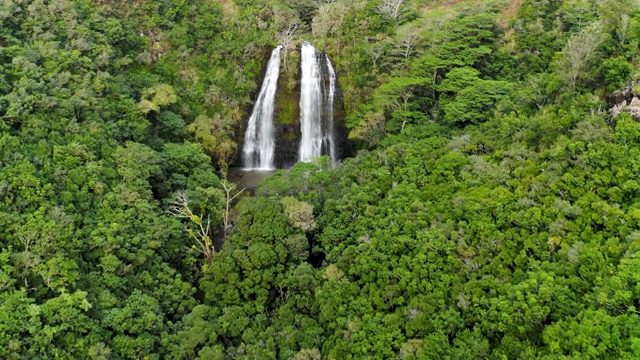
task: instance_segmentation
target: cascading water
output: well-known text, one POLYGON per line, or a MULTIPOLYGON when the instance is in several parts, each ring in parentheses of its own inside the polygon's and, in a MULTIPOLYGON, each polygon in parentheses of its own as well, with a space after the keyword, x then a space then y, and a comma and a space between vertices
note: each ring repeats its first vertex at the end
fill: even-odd
POLYGON ((326 54, 319 51, 308 41, 302 44, 301 55, 301 90, 300 101, 301 141, 299 149, 299 161, 310 161, 314 158, 324 155, 330 155, 333 162, 337 161, 336 156, 334 136, 333 111, 336 83, 335 72, 326 54))
POLYGON ((334 133, 334 118, 333 114, 334 108, 334 103, 336 84, 336 75, 333 67, 327 55, 325 54, 326 63, 329 74, 329 91, 328 96, 326 100, 327 120, 327 128, 329 144, 329 154, 335 166, 337 160, 335 148, 334 133))
POLYGON ((267 70, 258 96, 255 103, 251 116, 249 120, 244 140, 243 155, 244 165, 245 169, 260 170, 270 170, 274 169, 275 138, 273 120, 274 116, 275 98, 280 67, 280 51, 283 46, 279 46, 272 51, 270 59, 267 66, 267 70))

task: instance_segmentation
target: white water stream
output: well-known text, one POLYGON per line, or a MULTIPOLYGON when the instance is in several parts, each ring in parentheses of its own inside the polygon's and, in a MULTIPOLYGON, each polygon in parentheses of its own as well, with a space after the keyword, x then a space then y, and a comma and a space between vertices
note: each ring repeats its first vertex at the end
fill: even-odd
POLYGON ((258 96, 248 123, 244 141, 243 154, 244 168, 254 170, 274 170, 275 138, 273 121, 274 117, 275 97, 280 68, 280 51, 282 47, 279 46, 273 50, 267 66, 267 70, 258 96))
POLYGON ((326 54, 319 51, 308 41, 302 44, 301 55, 301 90, 300 103, 301 141, 299 149, 299 161, 310 161, 317 157, 324 155, 331 155, 332 161, 336 161, 333 121, 333 111, 336 83, 335 72, 326 54))

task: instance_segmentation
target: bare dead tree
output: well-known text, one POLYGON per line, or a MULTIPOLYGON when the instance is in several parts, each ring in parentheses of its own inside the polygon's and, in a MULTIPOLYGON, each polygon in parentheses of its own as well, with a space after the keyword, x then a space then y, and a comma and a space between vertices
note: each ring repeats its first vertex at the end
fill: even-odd
POLYGON ((538 74, 537 75, 531 76, 527 79, 526 84, 531 90, 531 100, 534 102, 538 109, 542 109, 546 102, 546 97, 542 82, 542 76, 538 74))
POLYGON ((205 256, 209 264, 212 263, 215 256, 215 252, 210 234, 210 227, 211 223, 209 214, 204 220, 203 215, 196 215, 189 207, 186 192, 181 191, 173 201, 167 212, 170 215, 180 219, 185 219, 197 226, 196 231, 185 225, 185 229, 196 244, 196 249, 205 256))
POLYGON ((221 182, 224 192, 225 190, 225 195, 226 205, 223 220, 223 224, 224 228, 223 231, 225 242, 227 239, 227 234, 229 226, 229 219, 230 209, 232 202, 246 189, 239 190, 241 191, 236 192, 236 186, 234 183, 230 182, 226 179, 226 170, 223 174, 223 178, 221 182))
POLYGON ((378 5, 378 11, 383 15, 387 17, 393 21, 397 21, 401 13, 401 8, 405 0, 382 0, 378 5))
POLYGON ((419 33, 418 29, 412 28, 406 28, 399 32, 397 37, 392 43, 398 50, 401 55, 405 58, 409 58, 413 52, 420 39, 419 33))
POLYGON ((436 45, 443 45, 447 43, 450 39, 448 31, 444 31, 445 26, 449 23, 450 19, 446 16, 442 16, 434 19, 430 19, 424 22, 425 28, 425 33, 429 33, 430 35, 426 37, 426 47, 432 48, 436 45))
MULTIPOLYGON (((357 126, 354 130, 354 134, 357 138, 361 139, 370 144, 375 146, 375 145, 379 144, 380 140, 386 136, 385 119, 384 114, 381 110, 377 112, 367 114, 363 120, 357 126)), ((352 215, 353 218, 356 215, 352 215)))
POLYGON ((630 33, 631 28, 629 20, 629 15, 625 14, 624 14, 620 16, 620 18, 618 26, 615 31, 619 41, 619 48, 623 48, 630 33))
POLYGON ((18 228, 18 229, 15 233, 17 238, 21 242, 24 247, 24 252, 34 252, 38 254, 45 254, 49 249, 51 245, 54 236, 44 229, 39 229, 25 225, 18 228))
POLYGON ((384 53, 386 49, 386 44, 382 42, 380 42, 370 48, 365 47, 364 49, 365 51, 370 57, 373 63, 373 68, 375 69, 377 61, 384 53))
POLYGON ((603 43, 606 38, 604 34, 604 29, 602 23, 598 22, 594 22, 579 33, 572 36, 563 50, 559 65, 560 75, 565 78, 570 87, 574 90, 579 79, 583 74, 599 46, 603 43))
POLYGON ((400 132, 401 134, 404 130, 405 126, 407 122, 406 113, 408 109, 408 105, 409 101, 413 96, 415 89, 414 87, 410 87, 405 89, 400 93, 400 96, 403 102, 402 107, 404 111, 403 116, 402 114, 403 121, 400 132))
POLYGON ((285 69, 288 69, 287 63, 287 59, 288 53, 292 46, 294 38, 298 34, 302 24, 298 20, 290 23, 280 32, 276 36, 276 40, 283 46, 284 54, 284 65, 285 69))

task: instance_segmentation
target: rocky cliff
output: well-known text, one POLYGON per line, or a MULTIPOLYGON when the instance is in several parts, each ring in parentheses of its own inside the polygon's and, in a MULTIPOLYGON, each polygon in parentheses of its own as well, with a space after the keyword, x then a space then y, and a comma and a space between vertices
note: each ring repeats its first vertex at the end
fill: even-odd
POLYGON ((640 121, 640 83, 633 81, 623 89, 616 91, 609 96, 608 100, 611 114, 615 116, 623 112, 629 113, 636 121, 640 121))

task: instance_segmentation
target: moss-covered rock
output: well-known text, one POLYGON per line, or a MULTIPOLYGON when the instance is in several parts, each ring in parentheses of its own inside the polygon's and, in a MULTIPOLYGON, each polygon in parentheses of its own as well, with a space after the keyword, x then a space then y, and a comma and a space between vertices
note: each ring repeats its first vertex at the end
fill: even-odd
POLYGON ((279 168, 286 168, 291 166, 297 162, 298 154, 298 149, 301 138, 300 121, 300 54, 296 51, 292 51, 288 56, 287 67, 282 62, 281 72, 278 80, 274 116, 274 122, 276 141, 275 166, 279 168))
POLYGON ((300 109, 299 105, 300 97, 300 57, 299 53, 290 53, 288 59, 287 69, 282 64, 280 75, 278 81, 278 86, 276 96, 274 123, 279 125, 299 123, 300 115, 300 109))

